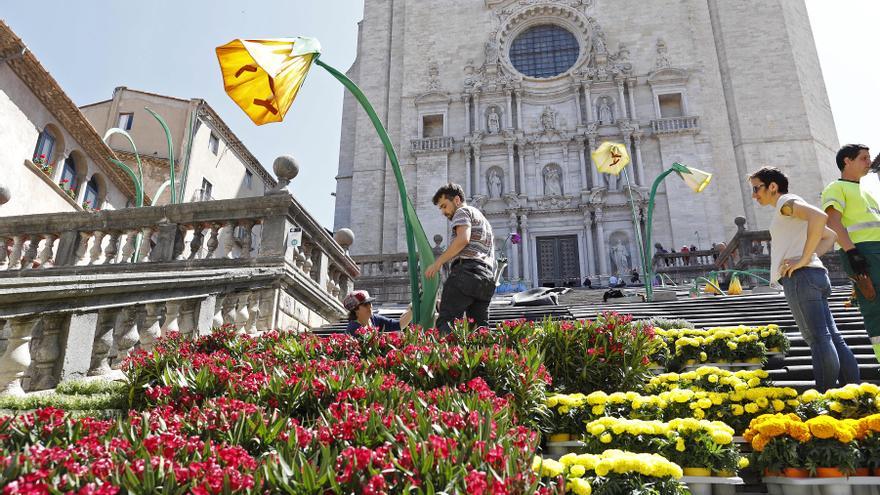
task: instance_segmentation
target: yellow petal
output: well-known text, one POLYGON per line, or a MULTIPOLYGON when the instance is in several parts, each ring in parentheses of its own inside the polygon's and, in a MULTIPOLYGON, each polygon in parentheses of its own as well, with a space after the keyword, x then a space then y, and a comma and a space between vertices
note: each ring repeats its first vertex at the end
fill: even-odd
POLYGON ((264 39, 250 40, 236 39, 215 49, 220 64, 225 90, 232 99, 251 119, 257 125, 282 121, 296 96, 315 58, 321 49, 316 40, 308 38, 295 38, 291 39, 264 39))

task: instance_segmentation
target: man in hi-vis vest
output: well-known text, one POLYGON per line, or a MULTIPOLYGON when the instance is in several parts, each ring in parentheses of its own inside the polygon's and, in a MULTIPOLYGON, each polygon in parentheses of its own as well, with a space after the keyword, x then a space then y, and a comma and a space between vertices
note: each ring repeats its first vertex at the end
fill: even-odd
POLYGON ((838 151, 836 158, 837 165, 841 172, 841 178, 827 186, 822 193, 822 207, 828 216, 827 224, 837 235, 837 242, 841 248, 841 258, 843 267, 855 284, 858 303, 875 355, 880 363, 880 303, 874 287, 880 287, 880 207, 877 200, 860 186, 860 179, 871 171, 871 161, 868 146, 856 144, 847 144, 838 151))

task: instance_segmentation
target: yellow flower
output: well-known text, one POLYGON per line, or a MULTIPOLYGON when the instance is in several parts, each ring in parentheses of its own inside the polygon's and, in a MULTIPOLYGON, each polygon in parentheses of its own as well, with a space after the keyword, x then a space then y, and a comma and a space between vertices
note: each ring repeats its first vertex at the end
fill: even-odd
POLYGON ((699 357, 701 362, 702 361, 706 361, 708 358, 706 352, 700 352, 699 357))
POLYGON ((548 477, 553 478, 560 475, 563 472, 564 468, 562 464, 552 459, 543 459, 540 457, 536 457, 533 461, 532 467, 534 471, 539 473, 543 477, 548 477))
POLYGON ((606 444, 610 443, 613 439, 612 435, 608 433, 603 433, 599 438, 600 442, 606 444))
POLYGON ((744 469, 748 467, 750 463, 749 464, 749 459, 746 457, 740 457, 739 461, 738 462, 738 468, 740 469, 744 469))
POLYGON ((675 449, 680 452, 684 452, 685 450, 685 443, 683 438, 679 437, 676 441, 676 444, 675 449))
POLYGON ((834 437, 836 432, 836 425, 837 421, 835 419, 828 416, 817 416, 819 417, 812 418, 806 421, 806 424, 809 428, 812 435, 818 438, 826 439, 834 437))
POLYGON ((812 402, 819 399, 821 396, 818 391, 814 389, 810 389, 802 393, 800 398, 801 402, 807 403, 812 402))
POLYGON ((585 474, 586 470, 584 466, 575 464, 571 466, 569 470, 569 474, 571 477, 580 478, 585 474))
POLYGON ((585 479, 577 477, 579 478, 570 479, 567 484, 567 490, 573 492, 577 495, 591 495, 592 491, 590 483, 585 479))

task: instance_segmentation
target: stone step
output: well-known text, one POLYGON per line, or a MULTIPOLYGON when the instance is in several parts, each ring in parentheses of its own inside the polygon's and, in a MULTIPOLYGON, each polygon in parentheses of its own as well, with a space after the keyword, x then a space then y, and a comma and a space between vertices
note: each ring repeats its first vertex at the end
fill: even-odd
MULTIPOLYGON (((767 371, 774 383, 782 381, 796 381, 803 380, 807 381, 812 380, 814 376, 812 365, 793 365, 778 369, 769 369, 767 371)), ((859 368, 861 379, 873 381, 880 380, 880 364, 876 362, 869 364, 860 364, 859 368)))

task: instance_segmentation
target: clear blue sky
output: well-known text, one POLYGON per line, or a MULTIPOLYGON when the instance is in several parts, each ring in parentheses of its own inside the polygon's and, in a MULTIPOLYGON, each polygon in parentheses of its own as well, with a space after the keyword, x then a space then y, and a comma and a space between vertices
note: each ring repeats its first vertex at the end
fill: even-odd
MULTIPOLYGON (((363 0, 278 0, 231 1, 157 0, 146 2, 99 0, 66 1, 62 0, 27 1, 4 0, 0 9, 0 16, 20 36, 78 106, 110 98, 114 87, 122 86, 186 98, 204 98, 215 108, 251 151, 268 169, 279 154, 292 154, 300 160, 301 172, 293 183, 292 192, 323 225, 332 229, 334 202, 330 194, 335 190, 343 87, 322 70, 313 69, 284 123, 255 127, 223 92, 213 48, 238 37, 281 37, 301 35, 317 37, 323 45, 323 60, 345 72, 356 55, 357 23, 362 17, 363 0)), ((806 0, 841 143, 855 140, 880 149, 880 63, 876 58, 877 39, 874 30, 880 23, 880 0, 806 0)))

